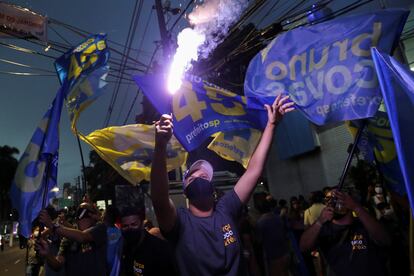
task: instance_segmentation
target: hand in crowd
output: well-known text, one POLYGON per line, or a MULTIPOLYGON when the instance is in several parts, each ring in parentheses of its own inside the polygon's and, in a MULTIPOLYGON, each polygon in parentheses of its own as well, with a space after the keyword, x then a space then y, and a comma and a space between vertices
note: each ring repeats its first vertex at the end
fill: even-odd
POLYGON ((41 238, 42 239, 37 239, 35 245, 35 249, 36 249, 40 256, 44 257, 48 255, 49 253, 49 247, 48 243, 45 239, 41 238))
POLYGON ((361 206, 355 201, 353 199, 349 194, 341 192, 337 190, 336 190, 334 191, 333 192, 333 196, 336 197, 338 202, 348 209, 353 211, 357 209, 361 206))
POLYGON ((323 224, 327 222, 327 221, 331 221, 333 218, 334 213, 334 209, 331 207, 325 207, 322 211, 318 220, 321 224, 323 224))
POLYGON ((41 210, 39 216, 39 221, 43 224, 48 228, 51 229, 53 227, 53 223, 51 218, 46 210, 41 210))
POLYGON ((281 94, 279 94, 271 106, 266 104, 265 107, 267 111, 268 115, 268 124, 276 124, 281 121, 284 115, 285 114, 289 112, 294 110, 294 102, 288 101, 290 96, 286 96, 282 98, 281 94))
POLYGON ((156 142, 157 144, 166 145, 171 138, 173 131, 173 126, 172 119, 171 115, 167 114, 163 114, 160 119, 159 121, 155 122, 156 132, 156 142))

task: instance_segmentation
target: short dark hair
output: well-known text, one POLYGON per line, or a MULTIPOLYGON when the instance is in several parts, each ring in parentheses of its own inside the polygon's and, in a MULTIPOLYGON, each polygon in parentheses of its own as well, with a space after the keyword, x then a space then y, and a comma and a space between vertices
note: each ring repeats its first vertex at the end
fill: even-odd
POLYGON ((120 210, 120 216, 121 218, 129 216, 138 215, 142 221, 143 220, 145 219, 145 208, 141 206, 126 206, 120 210))
POLYGON ((323 192, 321 191, 316 191, 312 193, 311 199, 312 203, 323 203, 324 198, 325 196, 323 192))

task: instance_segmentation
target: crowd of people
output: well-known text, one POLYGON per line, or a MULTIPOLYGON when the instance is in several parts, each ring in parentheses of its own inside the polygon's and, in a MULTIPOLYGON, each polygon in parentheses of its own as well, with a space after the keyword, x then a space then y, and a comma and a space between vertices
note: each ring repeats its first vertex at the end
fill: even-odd
POLYGON ((212 182, 213 168, 209 162, 202 160, 195 161, 183 175, 183 193, 188 200, 188 207, 176 208, 169 196, 169 187, 166 160, 167 147, 173 131, 172 116, 164 114, 156 124, 154 154, 151 173, 151 197, 159 229, 146 219, 144 205, 132 205, 120 210, 110 205, 102 215, 93 204, 86 199, 70 217, 63 212, 55 216, 51 210, 42 210, 38 219, 44 229, 33 229, 40 238, 32 238, 34 257, 31 275, 38 273, 39 266, 45 265, 46 275, 255 275, 389 275, 408 275, 408 249, 404 248, 406 236, 388 197, 378 184, 370 188, 364 201, 352 191, 330 188, 313 192, 309 199, 302 196, 291 197, 289 203, 283 199, 276 200, 267 192, 253 193, 263 169, 275 130, 283 115, 294 108, 287 98, 278 96, 272 106, 265 105, 269 116, 267 126, 246 170, 233 188, 223 193, 218 193, 212 182), (253 207, 248 207, 252 195, 253 207))

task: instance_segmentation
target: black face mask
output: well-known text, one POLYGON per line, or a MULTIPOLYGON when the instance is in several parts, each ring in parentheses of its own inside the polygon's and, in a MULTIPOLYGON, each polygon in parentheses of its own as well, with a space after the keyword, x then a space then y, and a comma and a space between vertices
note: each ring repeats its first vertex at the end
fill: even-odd
POLYGON ((122 232, 122 235, 126 242, 127 246, 135 246, 140 240, 142 233, 142 229, 131 229, 127 230, 123 230, 122 232))
POLYGON ((211 182, 205 179, 197 177, 184 189, 184 192, 188 199, 193 201, 194 200, 198 200, 213 198, 214 188, 211 182))

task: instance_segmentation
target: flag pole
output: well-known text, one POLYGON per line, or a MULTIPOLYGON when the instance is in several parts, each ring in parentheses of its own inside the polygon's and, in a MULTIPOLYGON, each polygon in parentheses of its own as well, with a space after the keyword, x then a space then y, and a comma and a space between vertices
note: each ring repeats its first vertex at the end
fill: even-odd
POLYGON ((78 131, 76 129, 76 136, 78 144, 80 154, 82 165, 82 171, 83 187, 84 194, 88 193, 87 192, 86 189, 87 185, 86 185, 85 168, 85 164, 84 160, 83 153, 81 146, 79 135, 78 131))
POLYGON ((48 187, 49 185, 49 178, 51 163, 52 161, 50 153, 47 158, 47 163, 46 167, 45 176, 46 182, 44 186, 42 198, 42 210, 46 208, 47 200, 47 195, 49 191, 48 187))
MULTIPOLYGON (((46 161, 47 162, 46 166, 45 175, 45 183, 43 186, 42 205, 41 211, 42 209, 43 211, 46 207, 49 189, 49 182, 50 170, 52 159, 50 154, 48 154, 46 161)), ((42 232, 44 231, 45 226, 42 222, 39 227, 39 233, 37 237, 34 237, 38 240, 40 240, 42 232)), ((37 252, 36 250, 36 254, 38 254, 37 252)))
POLYGON ((339 192, 343 188, 346 176, 348 171, 354 154, 357 148, 357 146, 363 131, 365 127, 365 121, 363 121, 361 126, 359 127, 350 152, 348 156, 343 170, 340 179, 337 190, 338 188, 339 192))

